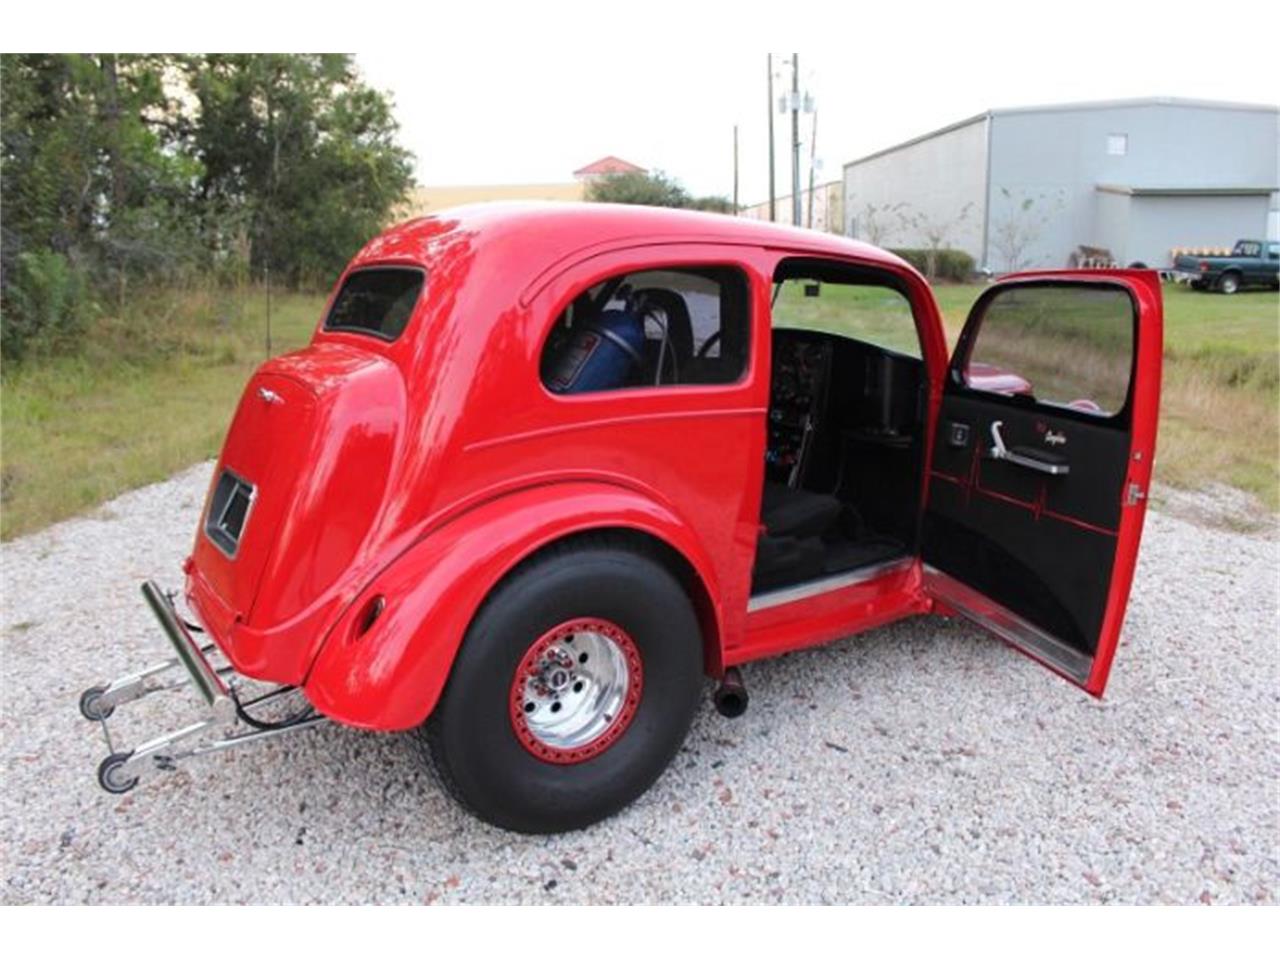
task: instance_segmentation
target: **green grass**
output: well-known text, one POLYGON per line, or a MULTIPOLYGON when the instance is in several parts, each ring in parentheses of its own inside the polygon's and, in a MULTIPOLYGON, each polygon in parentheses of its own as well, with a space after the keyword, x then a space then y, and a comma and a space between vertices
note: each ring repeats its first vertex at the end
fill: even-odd
MULTIPOLYGON (((5 540, 85 511, 126 490, 165 478, 187 465, 217 454, 239 394, 253 369, 264 359, 265 300, 262 294, 192 291, 151 295, 134 301, 127 315, 101 317, 75 356, 47 356, 6 371, 0 386, 0 534, 5 540)), ((1165 286, 1165 367, 1156 479, 1190 490, 1216 480, 1255 494, 1271 511, 1280 508, 1280 297, 1270 292, 1244 292, 1230 297, 1165 286)), ((820 298, 804 298, 799 288, 786 290, 778 302, 777 313, 837 332, 855 332, 903 352, 919 352, 904 305, 893 293, 824 286, 820 298)), ((305 345, 323 308, 323 296, 291 294, 273 300, 273 353, 305 345)), ((943 285, 936 292, 952 344, 983 285, 943 285)))
MULTIPOLYGON (((101 317, 76 355, 46 356, 5 371, 0 387, 0 533, 6 540, 84 511, 124 491, 166 478, 185 466, 217 454, 241 390, 253 369, 265 358, 265 298, 260 292, 246 295, 197 291, 148 296, 132 304, 127 317, 101 317)), ((287 294, 272 297, 272 352, 283 352, 306 344, 324 305, 322 296, 287 294)))

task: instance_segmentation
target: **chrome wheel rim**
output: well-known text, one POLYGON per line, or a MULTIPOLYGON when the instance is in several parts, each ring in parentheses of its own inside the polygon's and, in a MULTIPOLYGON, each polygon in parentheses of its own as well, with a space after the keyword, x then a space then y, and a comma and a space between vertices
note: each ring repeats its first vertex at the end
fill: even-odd
POLYGON ((617 741, 630 723, 640 700, 642 672, 639 653, 629 635, 617 625, 605 620, 583 618, 565 622, 542 635, 526 652, 512 680, 510 706, 512 725, 522 745, 540 759, 555 763, 576 763, 593 758, 617 741))

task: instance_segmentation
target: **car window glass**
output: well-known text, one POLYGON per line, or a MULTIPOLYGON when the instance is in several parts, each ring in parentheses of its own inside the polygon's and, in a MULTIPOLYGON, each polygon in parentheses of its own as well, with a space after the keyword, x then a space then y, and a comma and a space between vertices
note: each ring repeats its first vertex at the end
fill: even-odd
POLYGON ((545 342, 541 358, 541 378, 550 391, 562 394, 578 394, 625 388, 732 383, 745 373, 749 334, 748 283, 742 271, 728 267, 672 267, 613 276, 582 292, 558 318, 545 342))
POLYGON ((1110 415, 1122 409, 1128 395, 1134 345, 1135 310, 1127 291, 1113 287, 1074 285, 1028 284, 1000 288, 986 302, 964 372, 965 383, 971 389, 1022 397, 1099 416, 1110 415))
POLYGON ((921 357, 921 347, 910 303, 902 293, 891 287, 866 283, 846 283, 792 276, 775 285, 772 319, 774 328, 818 330, 838 334, 916 358, 921 357))
POLYGON ((417 269, 399 268, 368 268, 352 272, 344 282, 325 321, 324 329, 329 330, 370 334, 388 340, 394 340, 404 329, 420 296, 425 280, 423 272, 417 269))

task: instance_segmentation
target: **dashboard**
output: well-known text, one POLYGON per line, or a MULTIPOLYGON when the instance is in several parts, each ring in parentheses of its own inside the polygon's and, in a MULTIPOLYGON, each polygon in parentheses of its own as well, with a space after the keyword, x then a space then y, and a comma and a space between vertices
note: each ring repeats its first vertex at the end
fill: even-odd
POLYGON ((805 460, 825 404, 833 357, 833 343, 828 337, 815 338, 798 331, 774 331, 771 392, 769 409, 766 471, 770 480, 796 486, 803 475, 805 460))

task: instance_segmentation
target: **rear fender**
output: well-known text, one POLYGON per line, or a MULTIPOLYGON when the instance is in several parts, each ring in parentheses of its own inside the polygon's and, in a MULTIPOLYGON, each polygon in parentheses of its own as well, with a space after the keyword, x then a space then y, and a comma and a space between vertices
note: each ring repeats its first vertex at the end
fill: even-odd
POLYGON ((621 528, 652 535, 685 558, 702 583, 716 630, 706 641, 718 644, 723 619, 708 557, 688 526, 661 504, 631 489, 596 483, 566 482, 530 488, 483 503, 427 535, 376 576, 332 627, 303 684, 307 697, 321 712, 340 722, 365 729, 398 730, 419 726, 435 707, 468 626, 485 597, 513 567, 545 545, 569 535, 594 529, 621 528))

